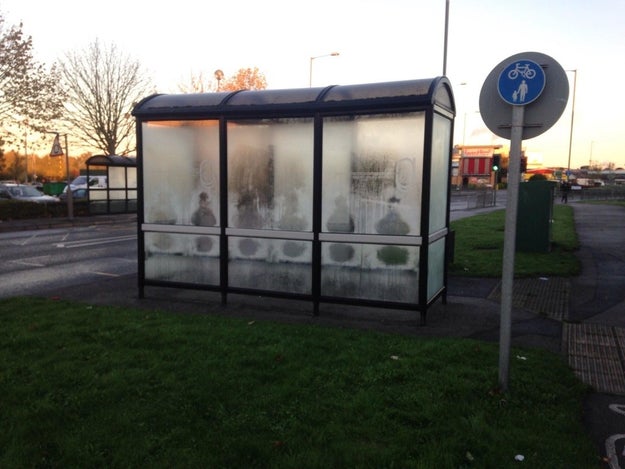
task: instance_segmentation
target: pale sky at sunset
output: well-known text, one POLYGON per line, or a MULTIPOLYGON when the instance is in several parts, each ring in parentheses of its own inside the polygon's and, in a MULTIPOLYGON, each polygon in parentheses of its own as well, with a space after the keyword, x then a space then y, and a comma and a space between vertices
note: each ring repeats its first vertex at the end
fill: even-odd
MULTIPOLYGON (((115 43, 120 49, 141 62, 160 92, 178 92, 178 83, 188 83, 191 73, 212 77, 215 69, 222 69, 228 78, 241 68, 258 67, 272 89, 309 87, 310 57, 339 52, 338 57, 321 57, 313 61, 313 86, 364 83, 434 77, 442 74, 446 0, 318 0, 311 2, 287 0, 201 2, 186 0, 165 3, 145 0, 111 0, 96 2, 69 0, 0 0, 0 10, 9 25, 23 22, 24 31, 33 37, 36 59, 49 64, 69 51, 81 51, 97 38, 105 44, 115 43)), ((493 68, 509 56, 528 51, 549 55, 567 69, 578 69, 571 167, 575 168, 593 161, 625 167, 625 152, 620 151, 625 130, 625 3, 621 0, 578 0, 558 1, 530 0, 450 0, 447 75, 453 85, 457 108, 454 143, 470 145, 504 143, 485 128, 480 117, 478 99, 483 82, 493 68)), ((569 73, 571 98, 558 124, 541 136, 523 142, 528 152, 542 157, 544 165, 567 166, 573 85, 573 73, 569 73)))

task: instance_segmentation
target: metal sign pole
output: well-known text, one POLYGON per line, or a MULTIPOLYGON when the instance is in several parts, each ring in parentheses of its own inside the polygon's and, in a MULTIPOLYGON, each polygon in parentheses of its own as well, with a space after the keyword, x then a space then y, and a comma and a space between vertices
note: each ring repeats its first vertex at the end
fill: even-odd
POLYGON ((70 176, 69 156, 68 141, 68 133, 64 134, 65 144, 65 152, 60 143, 59 138, 60 134, 57 132, 47 132, 44 133, 54 133, 55 137, 50 154, 51 157, 56 157, 65 155, 66 173, 67 207, 67 212, 69 220, 73 219, 73 197, 70 184, 71 183, 70 176))
POLYGON ((71 185, 69 159, 68 139, 68 135, 66 134, 64 135, 65 145, 66 171, 67 191, 67 205, 68 219, 72 220, 74 218, 73 209, 73 194, 71 189, 71 185))
POLYGON ((517 218, 520 177, 520 166, 522 146, 522 140, 525 106, 512 106, 512 122, 510 150, 508 172, 508 191, 505 220, 502 274, 501 299, 500 330, 499 369, 499 385, 502 391, 507 391, 509 378, 509 364, 511 333, 511 319, 513 291, 517 218))
POLYGON ((508 391, 511 326, 516 238, 518 200, 521 177, 521 154, 522 139, 534 138, 547 130, 558 120, 565 108, 569 93, 568 82, 564 69, 553 59, 547 55, 535 52, 524 52, 505 59, 492 70, 484 82, 480 96, 480 112, 486 126, 495 134, 510 141, 510 148, 508 172, 508 191, 505 224, 501 290, 499 384, 502 391, 508 391))

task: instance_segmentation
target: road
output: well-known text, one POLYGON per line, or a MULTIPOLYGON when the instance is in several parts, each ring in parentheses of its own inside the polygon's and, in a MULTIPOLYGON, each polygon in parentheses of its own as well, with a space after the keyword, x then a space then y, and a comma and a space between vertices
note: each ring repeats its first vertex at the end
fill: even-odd
MULTIPOLYGON (((60 288, 93 284, 103 278, 137 273, 137 250, 136 223, 121 223, 117 224, 0 233, 0 258, 2 262, 0 270, 0 299, 21 295, 44 294, 52 295, 55 289, 60 288)), ((86 288, 85 299, 90 295, 86 288)))
MULTIPOLYGON (((100 279, 127 275, 137 273, 137 250, 136 223, 121 219, 120 223, 8 232, 0 233, 0 258, 2 262, 0 270, 0 299, 22 295, 54 295, 55 289, 85 286, 85 299, 89 298, 88 286, 96 284, 100 279)), ((475 198, 474 193, 459 193, 452 193, 451 206, 452 220, 492 209, 494 207, 474 208, 475 198)), ((496 203, 497 207, 503 207, 505 203, 505 191, 499 191, 496 203)))

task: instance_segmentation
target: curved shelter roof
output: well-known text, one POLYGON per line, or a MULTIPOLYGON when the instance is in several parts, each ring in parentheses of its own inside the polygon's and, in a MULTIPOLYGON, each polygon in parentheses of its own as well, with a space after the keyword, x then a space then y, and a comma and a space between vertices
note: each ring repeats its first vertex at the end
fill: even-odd
POLYGON ((272 114, 287 115, 308 115, 318 112, 355 112, 373 109, 401 110, 436 106, 455 114, 455 105, 451 85, 446 77, 353 85, 335 85, 323 88, 310 88, 271 90, 264 90, 185 94, 160 94, 149 96, 136 105, 132 114, 139 119, 182 119, 203 118, 217 116, 272 114))
POLYGON ((123 156, 117 155, 95 155, 87 159, 86 164, 94 166, 102 166, 125 167, 136 167, 136 158, 132 157, 123 156))

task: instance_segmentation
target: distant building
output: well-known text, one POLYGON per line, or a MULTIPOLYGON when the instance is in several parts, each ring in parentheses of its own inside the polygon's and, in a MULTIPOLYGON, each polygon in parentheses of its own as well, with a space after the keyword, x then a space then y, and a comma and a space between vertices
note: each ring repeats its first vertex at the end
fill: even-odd
POLYGON ((454 154, 452 160, 452 186, 461 187, 495 185, 496 175, 493 169, 493 158, 495 154, 500 155, 503 153, 497 150, 502 149, 502 145, 486 145, 472 146, 458 145, 454 148, 454 154))

